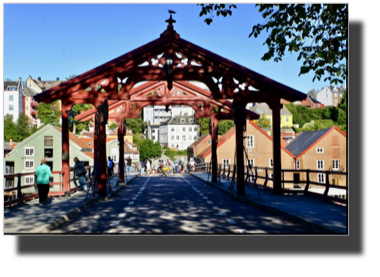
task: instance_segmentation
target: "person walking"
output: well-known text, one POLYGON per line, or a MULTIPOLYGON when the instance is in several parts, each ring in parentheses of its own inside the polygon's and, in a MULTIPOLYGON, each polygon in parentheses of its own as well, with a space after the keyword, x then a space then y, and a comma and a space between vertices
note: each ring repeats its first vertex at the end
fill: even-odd
POLYGON ((131 174, 131 170, 132 160, 129 155, 127 159, 126 158, 127 171, 127 175, 128 173, 131 174))
POLYGON ((74 167, 69 168, 72 170, 75 170, 75 176, 78 177, 79 177, 79 183, 81 187, 82 187, 84 191, 87 191, 87 182, 86 177, 87 171, 85 168, 83 163, 76 157, 72 160, 74 160, 74 167))
POLYGON ((49 185, 50 181, 49 181, 51 174, 50 166, 46 165, 46 160, 47 159, 43 158, 40 165, 37 169, 36 171, 37 181, 38 192, 39 198, 39 202, 41 205, 45 205, 49 191, 49 185))
POLYGON ((109 155, 107 165, 108 170, 108 174, 109 178, 112 178, 113 176, 113 161, 109 155))
POLYGON ((150 174, 151 166, 149 158, 146 162, 147 176, 151 175, 150 174))
POLYGON ((177 159, 174 161, 175 173, 178 173, 178 167, 179 163, 178 163, 177 159))
POLYGON ((144 174, 145 168, 145 163, 143 159, 141 162, 141 176, 145 175, 144 174))

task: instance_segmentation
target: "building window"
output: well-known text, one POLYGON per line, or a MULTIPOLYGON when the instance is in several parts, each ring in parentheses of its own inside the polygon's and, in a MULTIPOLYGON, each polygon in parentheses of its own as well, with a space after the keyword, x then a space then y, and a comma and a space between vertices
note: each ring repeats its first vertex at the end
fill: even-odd
POLYGON ((317 160, 317 169, 322 169, 323 171, 324 167, 324 161, 322 160, 317 160))
POLYGON ((247 148, 253 148, 254 146, 254 136, 252 135, 248 135, 247 138, 247 148))
POLYGON ((183 141, 186 141, 186 136, 184 134, 183 139, 183 141))
POLYGON ((193 131, 192 130, 192 127, 189 127, 189 132, 193 131))
POLYGON ((328 98, 328 94, 326 94, 326 98, 328 98))
POLYGON ((183 132, 186 132, 186 127, 183 127, 183 132))
POLYGON ((254 164, 254 159, 248 159, 247 161, 247 165, 251 165, 253 168, 254 164))
POLYGON ((179 136, 176 136, 176 140, 179 140, 179 136))
POLYGON ((34 147, 25 147, 25 156, 34 156, 34 147))
POLYGON ((113 161, 114 162, 118 161, 117 160, 117 156, 116 155, 112 155, 111 158, 113 161))
POLYGON ((194 127, 194 131, 198 131, 198 127, 194 127))
POLYGON ((152 136, 152 139, 155 140, 155 136, 152 136))
POLYGON ((269 178, 271 179, 270 182, 273 183, 273 173, 269 173, 269 178))
POLYGON ((226 166, 230 164, 230 159, 223 159, 222 162, 223 165, 226 166))
POLYGON ((91 145, 91 141, 88 141, 87 145, 88 143, 89 147, 91 145))
POLYGON ((319 173, 317 174, 318 178, 318 182, 321 183, 325 183, 325 174, 319 173))
POLYGON ((13 95, 9 95, 9 101, 13 101, 13 95))
POLYGON ((316 152, 319 153, 323 153, 324 152, 324 148, 316 148, 316 152))
POLYGON ((300 169, 300 161, 296 160, 298 161, 295 161, 295 169, 300 169))
POLYGON ((45 136, 44 139, 44 145, 45 147, 52 146, 53 146, 53 136, 45 136))
POLYGON ((286 122, 289 122, 289 117, 286 117, 286 122))
POLYGON ((333 160, 333 170, 339 170, 339 160, 333 160))
POLYGON ((185 119, 180 119, 181 124, 182 123, 185 123, 185 119))
POLYGON ((317 104, 318 109, 320 106, 320 104, 317 104))
POLYGON ((24 178, 25 182, 25 185, 30 185, 34 184, 34 176, 25 176, 25 180, 24 178))
POLYGON ((192 140, 192 136, 189 136, 189 140, 191 141, 192 140))
POLYGON ((9 111, 13 111, 14 109, 13 105, 9 105, 9 111))
POLYGON ((153 128, 152 133, 155 133, 157 131, 154 129, 153 128))
POLYGON ((25 160, 24 167, 26 169, 33 169, 34 167, 34 160, 25 160))
POLYGON ((208 141, 208 144, 211 144, 212 140, 210 138, 208 141))
POLYGON ((189 119, 189 122, 192 123, 195 121, 193 119, 189 119))
POLYGON ((174 132, 174 127, 173 128, 172 126, 171 131, 174 132))
POLYGON ((267 117, 269 122, 273 121, 272 120, 272 117, 270 116, 267 117))
POLYGON ((339 138, 340 137, 336 136, 331 137, 333 138, 333 142, 332 146, 339 146, 339 138))
POLYGON ((53 158, 53 149, 44 149, 44 158, 53 158))
POLYGON ((269 160, 269 167, 273 167, 273 158, 272 158, 270 159, 269 160))

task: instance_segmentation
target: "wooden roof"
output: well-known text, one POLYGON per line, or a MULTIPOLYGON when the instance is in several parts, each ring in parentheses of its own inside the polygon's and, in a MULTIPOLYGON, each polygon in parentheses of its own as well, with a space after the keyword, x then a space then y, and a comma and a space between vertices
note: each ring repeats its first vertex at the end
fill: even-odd
POLYGON ((306 98, 306 94, 291 88, 207 50, 181 38, 172 25, 173 21, 167 21, 169 25, 159 38, 148 43, 134 50, 45 91, 35 96, 34 99, 39 102, 49 102, 59 99, 71 99, 69 103, 75 104, 73 94, 78 93, 83 97, 92 101, 103 99, 116 100, 123 99, 128 100, 130 91, 135 84, 144 80, 151 81, 168 79, 163 67, 166 58, 170 53, 174 61, 173 65, 172 76, 173 81, 184 80, 197 80, 203 82, 211 89, 210 99, 233 98, 248 99, 253 97, 262 101, 274 95, 289 101, 302 100, 306 98), (122 90, 117 91, 117 80, 129 76, 122 90), (106 93, 102 93, 94 87, 107 78, 104 86, 106 93), (89 94, 83 91, 89 87, 93 89, 89 94), (148 66, 143 66, 143 62, 148 62, 148 66), (237 88, 244 83, 244 88, 237 88), (223 89, 217 88, 220 83, 223 89), (151 61, 153 58, 157 62, 151 61))

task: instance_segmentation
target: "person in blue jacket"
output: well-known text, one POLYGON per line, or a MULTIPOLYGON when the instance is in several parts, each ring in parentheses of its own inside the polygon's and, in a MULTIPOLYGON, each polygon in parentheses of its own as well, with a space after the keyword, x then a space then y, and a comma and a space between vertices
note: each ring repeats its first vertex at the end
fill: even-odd
POLYGON ((40 165, 37 169, 36 171, 37 181, 38 192, 39 198, 39 202, 41 205, 45 205, 49 191, 49 187, 51 172, 50 168, 46 163, 47 159, 43 158, 40 165))
POLYGON ((72 170, 75 170, 75 176, 78 177, 79 177, 79 183, 81 187, 82 187, 84 191, 87 191, 87 182, 86 177, 87 171, 85 168, 84 164, 76 157, 74 159, 75 164, 74 167, 69 168, 72 170))

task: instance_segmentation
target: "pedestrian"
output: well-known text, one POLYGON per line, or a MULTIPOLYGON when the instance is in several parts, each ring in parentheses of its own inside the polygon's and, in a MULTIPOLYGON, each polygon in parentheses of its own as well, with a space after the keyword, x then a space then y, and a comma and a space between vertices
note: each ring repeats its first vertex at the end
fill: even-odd
POLYGON ((127 159, 126 158, 127 173, 128 174, 129 173, 130 175, 131 171, 132 160, 129 155, 127 159))
POLYGON ((147 175, 148 177, 150 174, 150 170, 151 166, 149 158, 146 163, 147 175))
POLYGON ((177 159, 174 161, 175 173, 178 173, 178 167, 179 163, 178 163, 177 159))
POLYGON ((83 190, 86 191, 87 191, 87 182, 86 177, 87 171, 84 166, 82 162, 76 157, 72 160, 74 160, 74 167, 71 167, 70 170, 75 170, 75 176, 78 177, 79 177, 79 183, 83 190))
POLYGON ((136 171, 139 177, 140 175, 140 163, 137 162, 136 165, 136 171))
POLYGON ((145 175, 144 174, 145 168, 145 163, 143 159, 141 162, 141 176, 145 175))
POLYGON ((49 178, 50 180, 51 172, 50 167, 46 164, 46 160, 47 159, 43 158, 40 165, 37 169, 36 171, 37 181, 38 192, 39 198, 39 202, 41 205, 45 205, 49 191, 50 183, 49 178))
POLYGON ((107 165, 108 170, 108 174, 109 178, 112 178, 113 176, 113 161, 109 155, 107 165))

